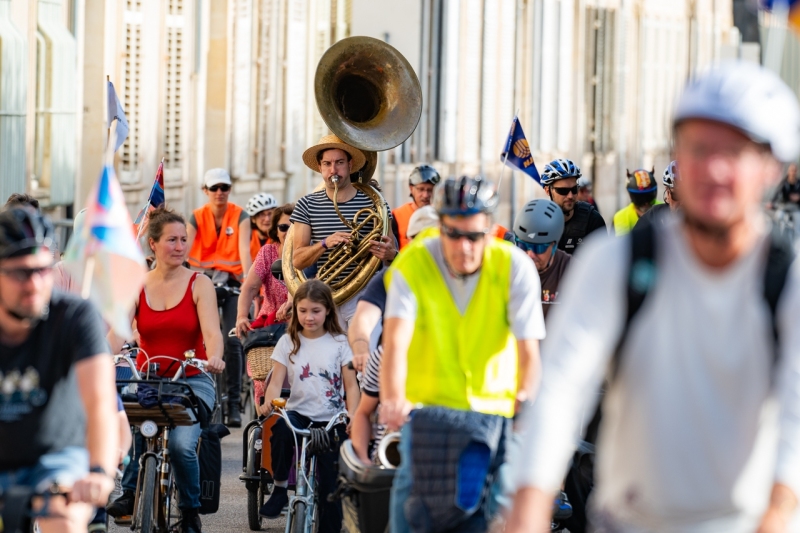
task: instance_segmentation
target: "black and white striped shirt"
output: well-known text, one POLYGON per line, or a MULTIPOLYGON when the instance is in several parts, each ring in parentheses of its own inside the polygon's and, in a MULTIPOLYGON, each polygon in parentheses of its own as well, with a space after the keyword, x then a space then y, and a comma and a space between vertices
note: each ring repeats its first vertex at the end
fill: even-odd
MULTIPOLYGON (((348 232, 352 231, 341 220, 337 214, 332 201, 328 197, 325 190, 320 190, 307 195, 299 199, 296 204, 291 218, 292 222, 302 223, 311 226, 311 245, 316 243, 336 232, 348 232)), ((365 208, 374 208, 374 204, 368 196, 359 190, 353 198, 346 202, 339 202, 338 207, 345 219, 352 222, 357 212, 365 208)), ((317 263, 318 268, 326 261, 331 251, 327 250, 320 258, 317 263)), ((355 264, 346 269, 337 279, 341 279, 349 274, 355 269, 355 264)), ((371 230, 372 226, 368 224, 362 234, 371 230)), ((390 218, 392 212, 387 208, 390 218)), ((363 222, 363 217, 358 220, 363 222)))

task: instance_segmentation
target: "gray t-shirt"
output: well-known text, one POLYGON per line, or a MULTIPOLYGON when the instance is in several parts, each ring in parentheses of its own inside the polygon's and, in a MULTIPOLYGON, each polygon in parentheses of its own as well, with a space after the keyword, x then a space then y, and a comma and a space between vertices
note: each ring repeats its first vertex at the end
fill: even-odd
MULTIPOLYGON (((541 304, 541 289, 539 276, 530 258, 519 249, 512 248, 510 295, 508 305, 508 316, 511 330, 517 340, 543 339, 545 335, 544 321, 541 304)), ((425 240, 425 245, 432 256, 462 316, 466 310, 479 281, 481 270, 467 277, 456 277, 451 274, 444 261, 440 237, 425 240)), ((416 321, 417 305, 416 298, 400 272, 394 272, 387 296, 387 301, 384 318, 399 318, 412 321, 416 321)))

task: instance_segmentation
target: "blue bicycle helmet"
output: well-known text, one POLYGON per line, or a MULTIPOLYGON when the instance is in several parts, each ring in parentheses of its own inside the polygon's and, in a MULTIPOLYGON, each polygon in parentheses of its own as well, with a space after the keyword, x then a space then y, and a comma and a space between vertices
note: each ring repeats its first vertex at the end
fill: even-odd
POLYGON ((498 204, 498 197, 493 184, 480 176, 474 177, 463 176, 459 178, 449 178, 435 190, 433 205, 440 216, 470 216, 482 213, 491 214, 498 204))
POLYGON ((579 178, 582 176, 580 168, 571 160, 567 159, 557 159, 552 161, 545 166, 541 175, 541 185, 549 185, 558 180, 572 177, 579 178))

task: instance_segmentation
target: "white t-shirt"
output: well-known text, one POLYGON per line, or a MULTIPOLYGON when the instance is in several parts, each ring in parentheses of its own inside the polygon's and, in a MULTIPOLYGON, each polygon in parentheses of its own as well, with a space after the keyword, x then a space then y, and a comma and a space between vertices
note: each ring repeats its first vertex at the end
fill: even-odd
MULTIPOLYGON (((753 531, 768 502, 772 484, 777 481, 788 485, 800 496, 800 331, 795 322, 800 313, 800 261, 796 261, 782 293, 777 316, 781 345, 779 387, 772 389, 773 347, 768 307, 763 295, 768 229, 762 228, 756 249, 723 270, 712 271, 700 263, 689 247, 678 219, 657 227, 657 280, 630 326, 618 376, 607 393, 597 449, 594 505, 632 530, 697 532, 753 531)), ((517 485, 556 490, 561 483, 585 414, 590 412, 623 326, 630 253, 629 237, 590 240, 566 276, 560 304, 550 312, 549 335, 542 348, 543 375, 539 396, 522 420, 524 446, 511 462, 517 485)))
POLYGON ((353 356, 345 335, 334 336, 328 333, 317 339, 308 339, 300 332, 300 346, 297 352, 288 359, 293 346, 289 334, 282 336, 278 342, 272 355, 271 359, 286 366, 291 392, 286 409, 308 417, 314 422, 327 422, 345 408, 342 368, 352 361, 353 356))
MULTIPOLYGON (((518 340, 542 339, 545 335, 545 329, 541 301, 541 289, 539 276, 534 264, 526 254, 514 246, 511 257, 511 279, 507 314, 511 331, 518 340)), ((481 270, 469 276, 459 277, 451 275, 443 258, 440 237, 429 238, 424 242, 442 275, 453 298, 461 314, 465 313, 480 278, 481 270)), ((400 272, 395 271, 392 275, 392 280, 387 293, 387 301, 384 318, 398 318, 416 322, 417 308, 416 298, 400 272)))

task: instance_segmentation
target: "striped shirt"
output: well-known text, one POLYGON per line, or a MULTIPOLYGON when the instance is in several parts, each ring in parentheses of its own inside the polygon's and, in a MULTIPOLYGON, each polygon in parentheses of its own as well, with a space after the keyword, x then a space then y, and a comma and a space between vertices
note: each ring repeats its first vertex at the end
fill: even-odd
MULTIPOLYGON (((333 202, 327 197, 326 190, 314 192, 299 199, 296 204, 291 218, 292 222, 305 224, 311 227, 311 245, 315 244, 337 232, 351 232, 350 228, 343 223, 336 212, 333 202)), ((359 190, 353 198, 346 202, 339 202, 338 207, 345 219, 352 222, 357 212, 365 208, 375 208, 372 200, 365 194, 359 190)), ((355 268, 355 263, 347 268, 336 278, 339 280, 350 274, 355 268)), ((331 252, 330 248, 317 261, 318 268, 324 264, 331 252)), ((371 231, 372 225, 368 224, 362 234, 371 231)), ((390 218, 391 213, 387 205, 386 207, 390 218)), ((358 221, 363 221, 363 216, 358 221)))
MULTIPOLYGON (((379 346, 375 351, 371 352, 363 373, 361 383, 361 389, 364 394, 375 398, 379 397, 379 384, 381 363, 383 352, 382 346, 379 346)), ((379 462, 377 455, 377 451, 379 443, 387 433, 387 429, 385 425, 379 423, 379 408, 371 415, 370 420, 372 424, 372 432, 370 457, 377 465, 379 462)))

